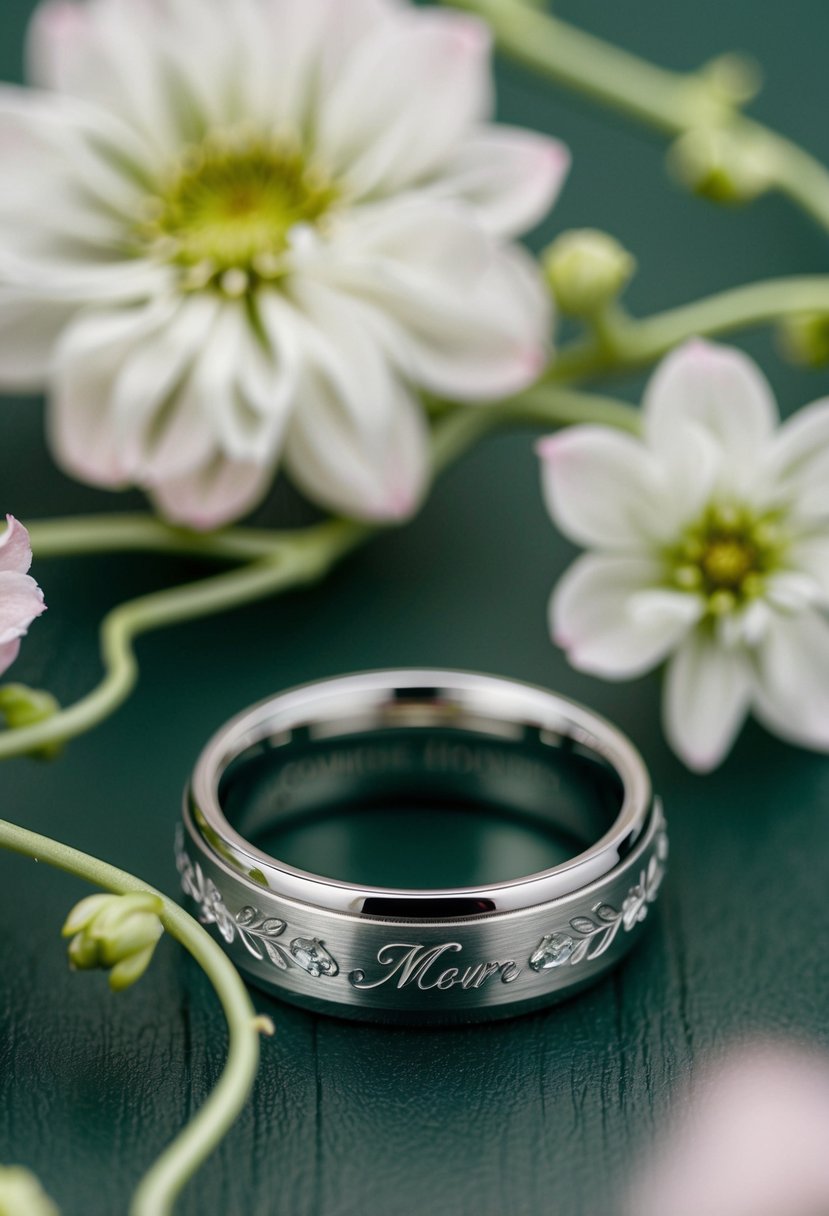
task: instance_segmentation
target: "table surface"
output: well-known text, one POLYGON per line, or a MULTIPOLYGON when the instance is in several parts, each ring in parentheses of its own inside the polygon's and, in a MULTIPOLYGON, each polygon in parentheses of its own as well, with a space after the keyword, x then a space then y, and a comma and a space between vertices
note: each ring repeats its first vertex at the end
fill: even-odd
MULTIPOLYGON (((509 1023, 444 1031, 393 1030, 347 1025, 258 999, 279 1027, 265 1051, 254 1099, 228 1139, 181 1199, 180 1213, 258 1216, 607 1216, 627 1165, 657 1129, 673 1089, 708 1052, 752 1032, 829 1043, 829 910, 823 860, 829 850, 829 761, 785 746, 751 725, 722 771, 704 780, 685 772, 660 739, 657 679, 612 687, 573 673, 547 640, 546 598, 572 551, 552 533, 541 504, 530 435, 490 440, 443 480, 416 523, 373 544, 317 589, 142 641, 139 691, 117 716, 50 765, 16 761, 0 771, 4 816, 88 849, 174 893, 170 845, 181 785, 204 739, 231 713, 278 688, 343 671, 391 665, 444 665, 492 671, 549 685, 596 706, 630 733, 648 759, 673 823, 674 864, 662 907, 643 946, 616 975, 565 1006, 509 1023)), ((33 1167, 68 1215, 117 1216, 137 1179, 213 1085, 226 1052, 222 1017, 205 980, 173 944, 165 941, 146 980, 122 998, 111 997, 102 976, 70 976, 57 930, 69 906, 86 892, 80 883, 23 860, 0 857, 0 1159, 33 1167)), ((641 272, 629 295, 635 311, 649 311, 758 276, 819 269, 825 262, 825 238, 781 199, 766 199, 746 212, 717 211, 665 184, 661 143, 509 68, 501 72, 501 115, 563 135, 576 152, 565 197, 537 241, 564 227, 592 225, 615 231, 638 254, 641 272)), ((755 110, 828 159, 825 0, 793 0, 786 11, 758 0, 667 5, 661 0, 558 0, 561 14, 675 68, 690 68, 723 49, 746 48, 767 65, 769 83, 755 110)), ((128 596, 203 573, 197 564, 155 557, 38 564, 51 611, 33 630, 14 676, 72 701, 98 677, 96 624, 109 606, 128 596)), ((113 509, 113 499, 60 478, 44 453, 40 404, 10 400, 0 411, 3 507, 28 520, 58 512, 113 509)), ((826 393, 829 377, 784 366, 763 334, 744 343, 762 359, 787 410, 826 393)), ((32 0, 5 0, 0 17, 0 72, 18 77, 22 33, 32 0)), ((293 517, 292 499, 279 490, 260 518, 293 517)), ((640 385, 627 382, 620 390, 635 399, 640 385)))

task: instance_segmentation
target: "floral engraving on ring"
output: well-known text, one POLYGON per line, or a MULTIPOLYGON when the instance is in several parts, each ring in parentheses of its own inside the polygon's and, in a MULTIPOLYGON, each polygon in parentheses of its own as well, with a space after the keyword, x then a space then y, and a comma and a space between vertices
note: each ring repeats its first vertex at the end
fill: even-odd
POLYGON ((638 881, 629 889, 620 910, 605 902, 598 902, 591 910, 591 915, 582 914, 572 918, 566 929, 545 935, 529 958, 529 966, 533 971, 540 973, 597 959, 609 949, 620 932, 630 932, 647 918, 650 906, 656 899, 666 873, 669 848, 667 832, 661 805, 657 803, 656 812, 659 824, 654 845, 654 851, 646 868, 642 869, 638 881))
POLYGON ((224 941, 231 945, 237 939, 249 954, 258 961, 267 960, 282 972, 296 966, 314 978, 332 978, 339 973, 339 965, 320 940, 299 937, 284 943, 278 941, 289 927, 282 919, 267 916, 254 906, 245 906, 234 917, 225 904, 218 888, 204 873, 199 863, 191 860, 184 848, 183 830, 179 828, 176 843, 176 863, 181 879, 182 891, 197 904, 199 922, 206 926, 214 924, 224 941))

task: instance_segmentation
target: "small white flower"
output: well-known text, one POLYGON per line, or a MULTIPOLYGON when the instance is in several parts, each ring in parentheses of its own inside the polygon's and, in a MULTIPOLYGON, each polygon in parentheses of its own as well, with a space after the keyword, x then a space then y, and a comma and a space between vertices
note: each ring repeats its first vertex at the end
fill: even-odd
POLYGON ((723 760, 750 710, 772 731, 794 742, 826 751, 829 744, 829 400, 813 403, 781 426, 771 389, 755 363, 739 351, 695 340, 673 353, 658 368, 645 394, 642 440, 601 427, 576 427, 541 443, 546 499, 555 522, 574 541, 597 551, 578 559, 556 588, 551 607, 553 635, 575 667, 611 680, 636 677, 670 657, 664 699, 665 730, 673 747, 691 768, 706 772, 723 760))
POLYGON ((64 468, 84 480, 107 487, 143 486, 170 519, 205 529, 244 514, 262 497, 281 463, 304 491, 327 508, 368 519, 403 518, 417 507, 428 477, 428 437, 420 391, 473 402, 510 394, 535 378, 547 354, 551 311, 537 269, 512 239, 544 216, 566 173, 567 153, 555 140, 491 124, 490 42, 485 26, 470 17, 382 0, 48 0, 36 13, 30 42, 32 73, 43 91, 0 91, 0 385, 50 391, 50 442, 64 468))
POLYGON ((0 538, 0 676, 4 673, 18 656, 22 638, 27 632, 32 622, 46 610, 42 591, 28 572, 32 562, 32 553, 27 530, 13 516, 7 516, 7 528, 0 538))

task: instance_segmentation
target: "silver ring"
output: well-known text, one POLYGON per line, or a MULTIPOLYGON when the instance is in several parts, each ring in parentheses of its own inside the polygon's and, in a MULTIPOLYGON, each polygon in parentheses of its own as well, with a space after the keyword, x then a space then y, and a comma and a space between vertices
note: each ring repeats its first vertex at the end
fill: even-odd
POLYGON ((594 713, 533 685, 469 673, 406 670, 355 675, 308 685, 269 699, 233 719, 206 745, 186 792, 176 851, 182 886, 202 922, 213 927, 230 955, 255 984, 293 1003, 343 1017, 410 1022, 468 1021, 520 1013, 562 998, 595 981, 633 946, 664 878, 668 849, 664 817, 641 758, 625 736, 594 713), (299 869, 256 847, 255 839, 293 818, 336 806, 344 789, 383 790, 391 803, 413 790, 439 792, 450 788, 464 803, 529 816, 584 843, 574 857, 535 874, 483 885, 428 889, 362 885, 299 869))

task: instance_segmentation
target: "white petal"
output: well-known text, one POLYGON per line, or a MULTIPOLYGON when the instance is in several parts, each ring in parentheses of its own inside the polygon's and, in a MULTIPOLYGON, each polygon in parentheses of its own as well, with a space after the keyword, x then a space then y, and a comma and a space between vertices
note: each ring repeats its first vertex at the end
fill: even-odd
MULTIPOLYGON (((331 393, 346 407, 358 427, 375 431, 387 425, 398 395, 393 369, 384 347, 389 341, 389 325, 378 310, 367 304, 321 284, 306 280, 295 284, 291 297, 300 315, 295 312, 292 320, 304 357, 329 384, 331 393)), ((276 340, 284 323, 284 306, 275 326, 268 323, 268 332, 274 331, 276 340)), ((270 319, 273 314, 266 306, 266 314, 270 319)))
POLYGON ((122 488, 130 479, 130 471, 120 444, 111 399, 115 378, 125 359, 135 348, 175 316, 176 301, 165 301, 152 307, 82 315, 69 327, 56 352, 54 380, 48 416, 48 430, 51 447, 57 462, 73 476, 98 485, 122 488))
POLYGON ((76 311, 75 305, 54 304, 41 300, 22 301, 17 294, 4 293, 0 289, 0 389, 7 392, 17 391, 28 392, 41 391, 47 386, 59 339, 76 311))
POLYGON ((374 304, 396 335, 391 352, 404 377, 432 392, 463 400, 491 400, 521 389, 537 378, 545 363, 551 325, 551 305, 536 266, 522 249, 500 246, 479 227, 468 209, 459 204, 422 199, 355 210, 338 239, 337 248, 319 271, 345 290, 374 304))
POLYGON ((569 538, 582 545, 613 549, 644 550, 670 531, 672 521, 666 514, 667 493, 651 453, 636 439, 601 426, 577 426, 542 441, 537 448, 542 460, 542 481, 546 503, 554 521, 569 538))
POLYGON ((35 581, 28 575, 13 571, 0 571, 0 645, 5 645, 24 635, 34 619, 40 615, 45 609, 43 594, 35 581))
POLYGON ((50 0, 38 9, 30 33, 29 59, 35 77, 51 87, 89 101, 122 119, 162 156, 175 151, 180 141, 169 103, 169 93, 158 37, 161 14, 151 6, 126 0, 81 4, 66 0, 50 0))
POLYGON ((396 20, 385 22, 365 38, 325 97, 317 133, 320 158, 336 172, 344 174, 352 192, 358 197, 401 190, 441 168, 469 128, 489 111, 490 102, 489 54, 491 44, 486 26, 472 17, 451 13, 403 11, 396 20))
POLYGON ((267 493, 273 480, 274 468, 255 463, 233 461, 217 453, 201 468, 180 479, 173 479, 153 487, 150 495, 160 511, 170 522, 200 531, 210 531, 243 517, 255 508, 267 493))
POLYGON ((702 615, 703 605, 695 596, 660 588, 661 569, 658 564, 645 558, 588 555, 577 560, 560 581, 551 602, 551 622, 554 639, 567 653, 569 661, 578 669, 610 679, 628 679, 642 674, 658 664, 677 646, 702 615))
POLYGON ((815 612, 807 611, 796 615, 777 615, 767 632, 758 654, 754 702, 756 715, 771 731, 792 742, 822 750, 829 750, 829 624, 825 617, 815 612))
POLYGON ((770 386, 754 361, 740 351, 698 340, 682 345, 662 362, 647 387, 644 405, 647 440, 659 457, 668 462, 681 458, 689 426, 701 427, 713 437, 723 452, 725 470, 731 483, 748 486, 764 448, 771 438, 778 418, 777 408, 770 386))
POLYGON ((801 518, 825 520, 829 515, 829 399, 818 401, 798 411, 785 422, 774 440, 768 454, 767 477, 778 486, 778 495, 785 505, 793 507, 801 518))
POLYGON ((822 605, 829 608, 829 535, 818 534, 804 537, 794 541, 787 550, 787 560, 793 570, 801 572, 819 587, 822 605))
POLYGON ((708 628, 699 628, 690 635, 669 664, 664 695, 664 728, 671 746, 690 769, 705 773, 717 767, 731 748, 744 722, 751 699, 751 674, 749 662, 744 652, 721 648, 708 628))
POLYGON ((420 505, 429 479, 429 435, 423 412, 399 383, 396 387, 396 396, 386 424, 371 431, 355 425, 348 411, 321 377, 309 377, 288 434, 285 452, 286 467, 293 480, 308 497, 323 506, 348 517, 376 522, 402 520, 412 515, 420 505))
POLYGON ((203 464, 215 447, 215 437, 209 409, 193 387, 192 369, 208 344, 220 302, 207 294, 184 299, 177 312, 129 348, 113 349, 112 387, 108 405, 118 448, 120 465, 129 479, 143 485, 180 476, 203 464))
POLYGON ((6 519, 7 526, 0 539, 0 571, 7 571, 26 575, 32 565, 32 553, 28 530, 12 516, 7 514, 6 519))
POLYGON ((429 188, 437 195, 462 198, 471 205, 479 219, 489 231, 502 236, 519 235, 534 226, 544 218, 560 193, 570 166, 570 151, 560 142, 535 132, 500 125, 483 127, 464 140, 449 163, 429 188))

